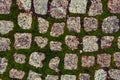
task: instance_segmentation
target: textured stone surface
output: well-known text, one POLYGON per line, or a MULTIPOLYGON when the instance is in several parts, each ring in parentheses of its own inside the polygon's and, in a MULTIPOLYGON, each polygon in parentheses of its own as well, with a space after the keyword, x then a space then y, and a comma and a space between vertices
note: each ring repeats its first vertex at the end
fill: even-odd
POLYGON ((95 61, 95 57, 93 56, 82 56, 82 61, 81 59, 82 67, 87 67, 88 68, 94 66, 95 61))
POLYGON ((91 16, 101 15, 103 12, 103 8, 102 10, 103 5, 102 4, 102 0, 91 0, 91 5, 89 9, 88 15, 91 16))
POLYGON ((45 58, 45 54, 41 52, 35 52, 31 53, 29 60, 29 64, 37 68, 42 68, 43 67, 43 63, 42 62, 45 58))
POLYGON ((120 36, 118 36, 118 43, 117 43, 119 50, 120 48, 120 36))
POLYGON ((119 29, 119 18, 118 20, 117 16, 110 16, 106 18, 103 20, 102 26, 102 30, 104 33, 108 33, 111 34, 118 31, 119 29))
POLYGON ((9 77, 14 79, 18 79, 22 80, 25 74, 25 72, 23 71, 12 68, 9 72, 9 77))
POLYGON ((59 67, 60 58, 59 57, 56 57, 52 58, 49 62, 49 68, 56 71, 57 72, 59 72, 58 65, 59 67))
POLYGON ((30 70, 28 75, 27 80, 42 80, 41 75, 42 77, 42 75, 35 72, 31 70, 30 70))
POLYGON ((96 70, 95 73, 94 80, 106 80, 107 76, 107 72, 102 69, 98 69, 100 70, 96 70))
POLYGON ((91 52, 99 50, 98 49, 98 42, 97 44, 98 38, 95 36, 86 36, 84 37, 83 38, 83 51, 86 52, 91 52))
POLYGON ((13 30, 14 26, 13 22, 11 21, 0 20, 0 34, 4 34, 3 35, 8 33, 13 30))
POLYGON ((49 27, 49 22, 43 18, 39 17, 38 18, 38 27, 39 33, 43 33, 42 34, 46 33, 49 27))
POLYGON ((20 63, 21 64, 25 63, 26 56, 23 54, 21 54, 15 53, 13 56, 16 63, 20 63))
POLYGON ((8 60, 5 58, 0 57, 0 74, 3 74, 6 70, 8 64, 8 60))
POLYGON ((64 74, 66 75, 61 75, 61 80, 76 80, 76 76, 74 75, 70 75, 64 74))
POLYGON ((17 33, 15 34, 14 35, 15 40, 14 45, 15 49, 29 49, 31 46, 32 38, 31 40, 32 36, 30 33, 17 33))
POLYGON ((85 17, 84 20, 84 30, 87 32, 92 31, 96 31, 98 27, 98 20, 96 18, 90 17, 85 17))
POLYGON ((18 22, 19 26, 23 29, 30 29, 31 27, 32 21, 32 17, 31 13, 20 13, 18 16, 18 22))
POLYGON ((54 23, 51 29, 50 35, 54 37, 58 37, 64 33, 64 29, 65 23, 54 23))
POLYGON ((111 13, 120 13, 120 0, 108 0, 108 8, 111 13))
POLYGON ((81 22, 80 24, 81 20, 80 22, 80 17, 68 17, 67 22, 67 26, 68 30, 73 32, 80 33, 81 27, 81 22))
POLYGON ((111 63, 111 55, 109 54, 103 53, 105 54, 98 54, 97 57, 97 63, 102 67, 109 67, 111 63))
POLYGON ((47 10, 48 0, 33 0, 34 7, 35 11, 35 13, 43 15, 47 14, 47 10))
POLYGON ((72 70, 76 70, 78 66, 78 56, 75 54, 68 53, 70 54, 66 53, 64 59, 64 69, 72 70))
POLYGON ((68 0, 52 0, 50 7, 50 13, 53 18, 65 18, 67 13, 68 0))
POLYGON ((47 75, 45 79, 46 80, 58 80, 60 78, 56 75, 47 75))
POLYGON ((114 37, 112 36, 103 36, 101 39, 101 47, 102 49, 106 48, 110 48, 114 39, 114 37))
POLYGON ((48 39, 46 37, 36 36, 34 40, 40 48, 44 48, 48 43, 48 39))
POLYGON ((86 73, 80 73, 79 76, 79 80, 90 80, 90 75, 86 73))
POLYGON ((12 0, 0 0, 0 14, 9 14, 10 13, 10 9, 12 2, 12 0))
POLYGON ((62 43, 57 41, 51 41, 50 44, 50 49, 53 51, 61 51, 62 49, 62 43))
POLYGON ((119 80, 120 78, 120 70, 116 69, 110 69, 108 72, 108 73, 110 77, 111 78, 115 80, 119 80))
POLYGON ((19 8, 19 9, 23 9, 28 12, 29 11, 31 10, 31 0, 17 0, 17 4, 19 8))
POLYGON ((65 38, 65 44, 72 50, 78 49, 78 45, 81 44, 79 42, 79 38, 75 37, 77 36, 67 35, 65 38))
POLYGON ((82 14, 86 13, 87 2, 89 1, 85 0, 71 0, 69 7, 69 11, 72 13, 78 13, 82 14))
POLYGON ((11 42, 9 38, 0 37, 0 51, 6 51, 10 50, 10 46, 11 42))
POLYGON ((115 52, 114 55, 114 60, 117 67, 120 67, 120 52, 115 52))

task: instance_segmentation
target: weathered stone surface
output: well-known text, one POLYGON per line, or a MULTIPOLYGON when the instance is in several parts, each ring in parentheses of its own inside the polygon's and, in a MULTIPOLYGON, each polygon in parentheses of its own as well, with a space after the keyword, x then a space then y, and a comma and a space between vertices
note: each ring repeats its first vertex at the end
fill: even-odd
POLYGON ((102 4, 102 0, 89 0, 91 1, 91 5, 89 9, 88 15, 91 16, 101 15, 103 12, 103 8, 102 10, 103 5, 102 4))
POLYGON ((73 31, 74 32, 79 33, 81 29, 81 22, 80 24, 81 20, 80 22, 80 17, 68 17, 67 22, 67 27, 69 31, 73 31))
POLYGON ((50 35, 54 37, 58 37, 64 33, 64 31, 65 23, 61 22, 63 23, 54 23, 51 29, 50 35))
POLYGON ((52 0, 50 7, 50 13, 53 18, 65 18, 67 13, 68 0, 52 0))
POLYGON ((17 33, 15 34, 14 35, 15 41, 14 45, 15 49, 29 49, 31 46, 32 38, 31 40, 32 36, 30 33, 17 33))
POLYGON ((35 13, 43 15, 47 14, 47 10, 48 0, 33 0, 34 7, 35 11, 35 13))
POLYGON ((98 49, 98 42, 97 44, 98 38, 95 36, 86 36, 84 37, 83 38, 83 51, 86 52, 91 52, 99 50, 98 49))
POLYGON ((111 34, 118 31, 119 29, 119 18, 118 20, 117 16, 110 16, 106 18, 103 20, 102 26, 102 30, 104 33, 108 33, 111 34))
POLYGON ((120 0, 108 0, 108 8, 111 13, 120 13, 120 0))
POLYGON ((30 70, 28 75, 27 80, 42 80, 41 75, 42 77, 42 75, 35 72, 31 70, 30 70))
POLYGON ((30 29, 31 27, 32 21, 32 17, 31 13, 20 13, 18 16, 18 25, 23 29, 30 29))
POLYGON ((48 39, 46 37, 36 36, 34 40, 40 48, 44 48, 48 43, 48 39))
POLYGON ((65 38, 65 44, 72 50, 78 49, 78 45, 81 44, 79 42, 79 38, 75 37, 77 36, 67 35, 65 38))
POLYGON ((117 67, 120 67, 120 52, 115 52, 114 55, 114 60, 117 67))
POLYGON ((119 50, 120 48, 120 36, 118 36, 118 43, 117 43, 119 50))
POLYGON ((6 70, 8 64, 8 60, 5 58, 0 57, 0 74, 3 74, 6 70))
POLYGON ((79 76, 79 80, 90 80, 90 75, 86 73, 80 73, 79 76))
POLYGON ((111 78, 115 80, 119 80, 120 78, 120 70, 116 69, 110 69, 108 72, 108 73, 110 77, 111 78))
POLYGON ((101 39, 101 47, 102 49, 106 48, 110 48, 112 44, 112 42, 114 39, 114 37, 112 36, 103 36, 101 39))
POLYGON ((49 63, 49 68, 56 71, 57 72, 59 72, 58 65, 59 67, 60 58, 59 57, 55 57, 51 59, 49 63))
POLYGON ((45 58, 45 54, 41 52, 33 52, 30 56, 29 60, 29 64, 37 68, 42 68, 43 66, 42 62, 45 58))
POLYGON ((71 75, 65 74, 66 75, 61 75, 61 80, 76 80, 76 76, 75 75, 71 75))
POLYGON ((56 41, 50 41, 50 49, 53 51, 61 51, 62 50, 62 46, 61 48, 62 44, 63 43, 56 41))
POLYGON ((23 54, 21 54, 15 53, 13 56, 16 63, 20 63, 21 64, 25 63, 26 56, 23 54))
POLYGON ((109 54, 103 53, 105 54, 98 54, 97 57, 97 64, 98 64, 102 67, 109 67, 111 62, 111 55, 109 54))
POLYGON ((78 56, 76 54, 68 53, 70 54, 66 53, 64 59, 64 69, 72 70, 76 70, 78 65, 78 56))
POLYGON ((58 80, 60 78, 56 75, 47 75, 45 79, 46 80, 58 80))
POLYGON ((69 11, 72 13, 78 13, 82 14, 86 13, 87 2, 89 1, 85 0, 71 0, 69 7, 69 11))
POLYGON ((12 21, 10 21, 0 20, 0 34, 6 34, 13 30, 14 25, 12 21))
POLYGON ((98 27, 98 20, 96 18, 90 17, 85 17, 84 20, 84 30, 87 32, 92 31, 96 31, 98 27))
POLYGON ((82 61, 81 59, 82 67, 89 67, 87 68, 94 66, 95 61, 95 57, 93 56, 82 56, 82 61))
POLYGON ((11 42, 9 38, 6 38, 0 37, 0 51, 6 51, 10 50, 10 46, 11 42))
POLYGON ((12 0, 1 0, 0 3, 0 14, 9 14, 10 13, 10 9, 12 2, 12 0))
POLYGON ((17 0, 17 4, 19 8, 19 9, 23 9, 28 12, 29 11, 31 10, 31 0, 17 0))
POLYGON ((102 69, 98 69, 100 70, 96 70, 95 73, 94 80, 106 80, 107 76, 107 72, 102 69))
POLYGON ((18 79, 22 80, 25 74, 25 72, 23 71, 12 68, 9 72, 9 77, 14 79, 18 79))
POLYGON ((46 33, 49 27, 49 22, 46 20, 40 17, 38 17, 38 25, 39 33, 43 33, 42 34, 46 33))

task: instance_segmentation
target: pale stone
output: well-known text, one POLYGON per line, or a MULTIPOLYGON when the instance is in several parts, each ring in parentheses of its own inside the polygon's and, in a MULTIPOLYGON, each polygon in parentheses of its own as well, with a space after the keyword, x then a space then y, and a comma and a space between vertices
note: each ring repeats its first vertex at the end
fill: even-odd
POLYGON ((32 17, 31 13, 20 13, 18 16, 18 25, 23 29, 30 29, 31 27, 32 21, 32 17))
POLYGON ((67 22, 67 27, 69 31, 74 31, 72 32, 80 33, 81 27, 81 22, 80 24, 81 20, 80 22, 80 17, 68 17, 67 22))
POLYGON ((85 0, 71 0, 69 7, 69 11, 72 13, 78 13, 82 14, 86 13, 87 3, 89 1, 85 0))
POLYGON ((52 0, 50 7, 50 13, 53 18, 65 18, 67 13, 68 0, 52 0))
POLYGON ((19 9, 23 9, 28 12, 29 11, 31 10, 31 0, 17 0, 17 4, 19 8, 19 9))
POLYGON ((102 67, 109 67, 111 63, 111 55, 109 54, 103 53, 105 54, 98 54, 97 57, 97 64, 98 64, 102 67))
POLYGON ((66 53, 68 54, 65 54, 64 61, 64 69, 72 70, 76 70, 78 65, 78 56, 75 54, 73 54, 69 53, 70 54, 66 53))
POLYGON ((64 31, 65 23, 61 22, 63 23, 54 23, 51 29, 50 35, 54 37, 58 37, 64 33, 64 31))
POLYGON ((56 71, 57 72, 59 72, 58 65, 59 67, 60 58, 59 57, 56 57, 52 58, 49 62, 49 68, 56 71))
POLYGON ((35 72, 31 70, 30 70, 28 75, 27 80, 42 80, 41 75, 42 77, 42 75, 35 72))
POLYGON ((9 38, 6 38, 0 37, 0 51, 6 51, 10 50, 10 46, 11 42, 9 38))
POLYGON ((47 75, 45 79, 46 80, 58 80, 60 78, 56 75, 47 75))
POLYGON ((108 72, 108 73, 110 77, 111 78, 115 80, 119 80, 120 78, 120 70, 116 69, 110 69, 108 72))
POLYGON ((106 18, 103 20, 102 26, 102 30, 104 33, 108 33, 111 34, 115 32, 118 32, 119 30, 119 18, 118 20, 117 16, 110 16, 106 18))
POLYGON ((39 33, 43 33, 42 34, 46 33, 49 27, 49 22, 46 20, 40 17, 38 17, 38 27, 39 33))
POLYGON ((9 76, 10 78, 22 80, 25 74, 25 72, 20 70, 14 69, 12 68, 9 72, 9 76))
POLYGON ((46 37, 36 36, 34 40, 40 48, 44 48, 47 44, 48 43, 48 39, 46 37))
POLYGON ((11 3, 12 5, 12 0, 0 0, 0 14, 9 14, 10 13, 11 3))
POLYGON ((61 48, 62 44, 63 43, 56 41, 50 41, 50 49, 53 51, 62 51, 62 46, 61 48))
POLYGON ((61 80, 76 80, 76 76, 75 75, 71 75, 65 74, 66 75, 61 75, 61 80))
POLYGON ((103 12, 103 11, 102 7, 103 9, 102 0, 89 0, 91 1, 91 5, 89 10, 88 15, 91 16, 101 15, 103 12))
POLYGON ((15 34, 14 35, 15 41, 14 45, 15 49, 29 49, 31 47, 32 37, 31 33, 17 33, 15 34))
POLYGON ((45 54, 41 52, 33 52, 30 56, 29 60, 29 64, 37 68, 42 68, 43 66, 42 62, 45 58, 45 54))
POLYGON ((78 45, 80 44, 79 40, 80 39, 75 36, 69 35, 68 34, 65 38, 65 44, 72 50, 78 49, 78 45))
POLYGON ((86 73, 80 73, 79 76, 79 80, 90 80, 90 75, 86 73))
POLYGON ((5 58, 0 57, 0 74, 3 74, 6 70, 8 64, 8 60, 5 58))
POLYGON ((33 0, 34 10, 35 8, 35 13, 43 15, 47 14, 47 10, 48 0, 33 0))
POLYGON ((0 20, 0 33, 2 34, 6 34, 13 30, 14 26, 13 22, 11 21, 0 20))
POLYGON ((91 52, 98 51, 98 42, 97 44, 98 38, 95 36, 87 36, 83 37, 83 51, 86 52, 91 52))

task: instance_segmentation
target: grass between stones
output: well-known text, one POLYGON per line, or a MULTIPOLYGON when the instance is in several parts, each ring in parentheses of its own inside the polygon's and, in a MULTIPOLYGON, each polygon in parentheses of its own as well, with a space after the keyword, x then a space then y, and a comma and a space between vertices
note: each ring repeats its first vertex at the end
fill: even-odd
MULTIPOLYGON (((9 33, 10 34, 2 35, 0 34, 1 37, 5 37, 10 38, 11 42, 11 50, 9 51, 4 52, 0 52, 0 56, 2 57, 6 57, 8 60, 8 64, 6 72, 2 75, 0 75, 0 78, 4 80, 11 80, 9 77, 9 70, 12 68, 16 68, 16 69, 25 71, 25 76, 23 79, 23 80, 27 80, 26 79, 28 75, 29 70, 32 70, 43 75, 43 80, 44 80, 45 76, 47 76, 47 74, 55 74, 59 75, 64 74, 74 74, 77 76, 77 80, 78 80, 79 73, 85 73, 83 72, 90 74, 91 78, 91 80, 94 80, 94 76, 95 70, 99 69, 100 68, 99 65, 96 64, 96 61, 94 67, 86 68, 81 67, 81 56, 84 55, 92 55, 96 57, 98 55, 96 54, 107 53, 113 55, 114 52, 120 51, 120 49, 117 48, 117 41, 119 34, 120 36, 120 31, 117 32, 112 34, 106 34, 102 32, 101 26, 103 19, 109 16, 116 15, 120 20, 120 15, 116 14, 112 14, 108 11, 107 6, 107 0, 102 0, 103 6, 103 11, 104 11, 102 15, 95 16, 95 17, 98 21, 99 22, 99 26, 97 30, 92 32, 85 32, 83 28, 83 21, 84 17, 86 17, 89 15, 86 13, 87 14, 73 14, 68 12, 68 16, 79 16, 81 19, 81 24, 82 26, 81 31, 78 35, 77 37, 79 37, 82 41, 82 38, 86 35, 92 35, 96 36, 100 39, 103 36, 109 35, 110 36, 114 36, 115 38, 112 45, 112 48, 106 49, 100 49, 99 47, 99 51, 89 53, 85 53, 81 54, 79 52, 82 48, 83 47, 79 46, 79 49, 73 51, 68 48, 65 44, 64 40, 66 35, 77 35, 73 32, 69 32, 66 26, 65 25, 65 30, 64 34, 57 38, 54 38, 50 36, 50 32, 52 24, 58 22, 65 22, 66 24, 66 19, 55 19, 49 16, 50 15, 45 16, 41 16, 45 19, 49 21, 50 26, 47 33, 45 34, 40 34, 38 30, 38 26, 37 17, 33 15, 32 18, 32 28, 29 30, 24 30, 20 28, 17 21, 17 17, 20 12, 24 12, 24 10, 19 10, 17 5, 16 4, 16 0, 13 0, 13 3, 11 9, 11 13, 7 15, 0 15, 0 20, 10 20, 14 22, 14 30, 9 33), (13 46, 14 46, 14 34, 17 33, 25 33, 23 32, 27 32, 32 34, 32 44, 30 49, 24 50, 26 49, 15 50, 13 46), (78 55, 79 59, 78 65, 78 69, 73 71, 67 70, 64 69, 64 63, 63 65, 64 59, 64 54, 67 53, 75 53, 78 55), (36 51, 44 52, 46 56, 46 58, 43 63, 43 68, 37 68, 33 67, 28 64, 29 60, 29 57, 32 52, 33 52, 36 51), (61 71, 61 73, 59 74, 54 71, 50 69, 49 68, 48 66, 50 59, 55 57, 56 56, 60 57, 61 61, 60 62, 59 67, 61 71), (36 36, 40 36, 47 37, 49 41, 48 42, 47 46, 43 49, 40 49, 34 41, 34 37, 36 36), (49 47, 49 42, 52 41, 59 41, 63 43, 62 47, 62 51, 60 52, 52 52, 49 47), (26 55, 26 63, 22 64, 23 65, 16 63, 15 62, 13 58, 13 54, 16 53, 20 53, 26 55)), ((108 68, 116 68, 114 65, 116 64, 112 61, 111 66, 108 68)), ((90 5, 87 6, 87 11, 88 13, 89 7, 90 5)), ((90 4, 90 1, 89 2, 88 4, 90 4)))

